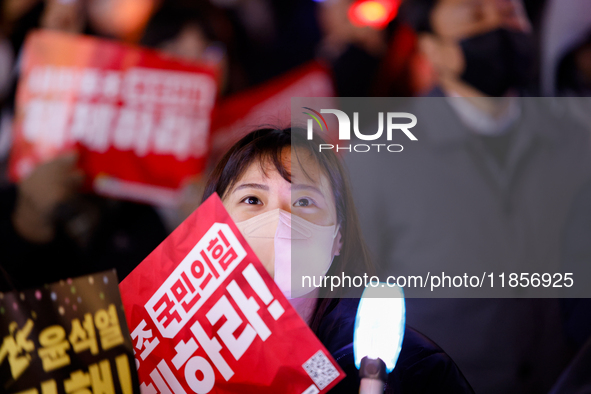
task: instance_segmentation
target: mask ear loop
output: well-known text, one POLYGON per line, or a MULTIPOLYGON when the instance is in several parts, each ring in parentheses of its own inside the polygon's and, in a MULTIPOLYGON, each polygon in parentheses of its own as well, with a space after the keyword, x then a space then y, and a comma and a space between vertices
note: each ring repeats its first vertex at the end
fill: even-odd
POLYGON ((333 239, 335 239, 337 235, 340 230, 341 224, 339 223, 340 224, 336 225, 334 234, 333 235, 333 239))
MULTIPOLYGON (((341 235, 340 245, 338 248, 336 252, 333 256, 331 263, 329 267, 333 265, 332 264, 334 261, 334 257, 336 256, 340 256, 340 254, 342 246, 342 233, 341 235)), ((341 226, 340 222, 335 228, 335 232, 333 235, 333 250, 334 248, 334 241, 335 241, 337 236, 339 233, 341 226)))

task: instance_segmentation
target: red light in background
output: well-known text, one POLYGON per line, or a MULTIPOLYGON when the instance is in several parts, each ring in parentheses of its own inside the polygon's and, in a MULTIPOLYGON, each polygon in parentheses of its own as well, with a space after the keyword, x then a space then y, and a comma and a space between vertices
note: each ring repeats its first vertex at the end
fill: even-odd
POLYGON ((348 12, 349 20, 356 26, 367 26, 378 29, 382 29, 387 26, 388 23, 393 20, 397 13, 400 4, 400 0, 358 0, 351 5, 348 12))

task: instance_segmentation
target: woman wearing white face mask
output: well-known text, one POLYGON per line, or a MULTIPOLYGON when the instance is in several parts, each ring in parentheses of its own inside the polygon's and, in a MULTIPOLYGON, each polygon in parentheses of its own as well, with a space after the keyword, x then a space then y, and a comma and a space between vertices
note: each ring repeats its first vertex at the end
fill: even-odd
MULTIPOLYGON (((343 298, 348 288, 331 289, 296 286, 302 275, 318 277, 336 275, 372 275, 374 270, 363 240, 345 172, 338 157, 331 151, 318 152, 319 137, 309 142, 303 129, 263 129, 252 132, 235 144, 221 160, 211 174, 204 193, 204 199, 217 192, 230 215, 269 273, 300 314, 339 363, 348 376, 330 392, 358 392, 359 380, 354 364, 352 348, 353 329, 358 299, 343 298)), ((386 391, 422 393, 472 393, 471 388, 455 364, 438 346, 407 326, 401 353, 396 367, 389 377, 386 391)))

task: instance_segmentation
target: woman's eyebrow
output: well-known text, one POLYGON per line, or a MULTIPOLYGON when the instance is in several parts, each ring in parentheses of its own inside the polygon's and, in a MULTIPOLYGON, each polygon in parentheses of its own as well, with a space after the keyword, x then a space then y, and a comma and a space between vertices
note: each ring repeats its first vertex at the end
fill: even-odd
POLYGON ((257 189, 267 191, 269 191, 269 187, 267 185, 254 183, 245 183, 240 185, 233 189, 232 194, 240 190, 245 189, 257 189))
POLYGON ((292 182, 291 189, 292 191, 296 191, 307 190, 313 191, 323 196, 324 196, 320 189, 312 185, 304 184, 293 184, 292 182))

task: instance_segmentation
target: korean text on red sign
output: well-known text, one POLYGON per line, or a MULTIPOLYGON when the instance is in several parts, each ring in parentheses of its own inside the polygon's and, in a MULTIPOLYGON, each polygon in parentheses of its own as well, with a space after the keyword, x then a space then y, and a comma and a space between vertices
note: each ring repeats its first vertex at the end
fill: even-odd
POLYGON ((176 60, 155 51, 91 37, 73 35, 51 31, 36 31, 29 35, 25 43, 16 102, 13 145, 11 155, 10 174, 13 181, 24 178, 38 165, 65 151, 77 148, 80 153, 80 165, 90 180, 89 185, 99 194, 163 205, 175 204, 180 198, 180 188, 186 180, 200 173, 205 167, 209 149, 211 115, 217 95, 216 71, 203 65, 176 60))
POLYGON ((120 287, 133 342, 141 387, 144 393, 163 393, 170 394, 249 392, 255 393, 276 392, 301 394, 326 392, 344 377, 344 373, 276 286, 229 217, 218 197, 214 195, 205 202, 121 283, 120 287))
POLYGON ((72 393, 139 394, 140 388, 136 372, 131 338, 127 328, 117 285, 117 277, 113 271, 66 280, 40 288, 20 292, 0 293, 0 335, 2 339, 0 346, 0 391, 4 393, 33 394, 68 394, 72 393))

